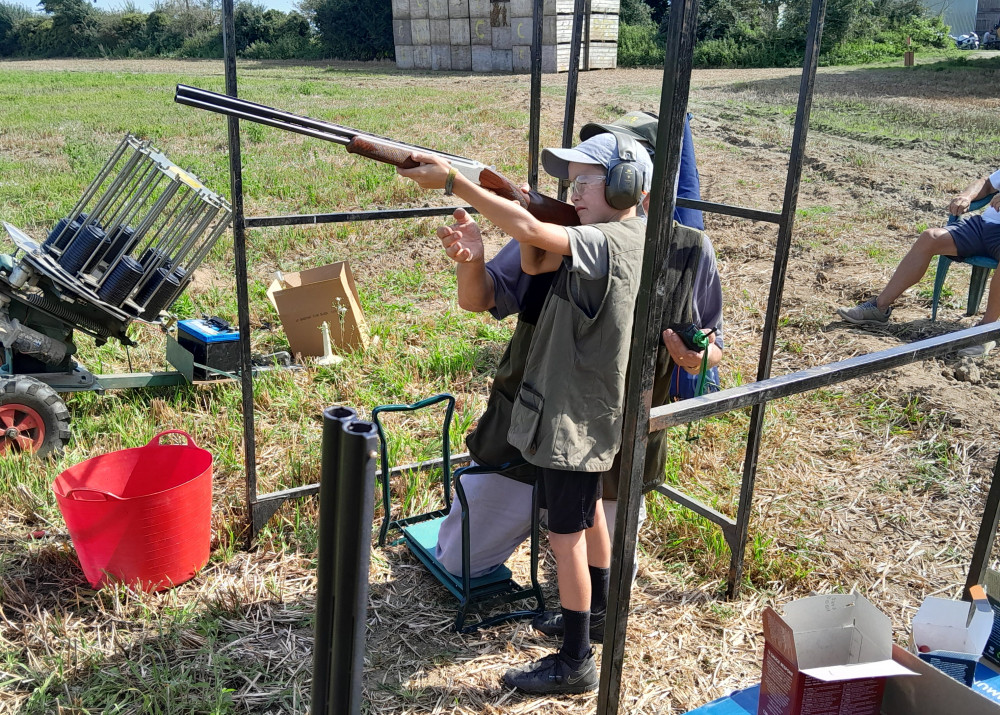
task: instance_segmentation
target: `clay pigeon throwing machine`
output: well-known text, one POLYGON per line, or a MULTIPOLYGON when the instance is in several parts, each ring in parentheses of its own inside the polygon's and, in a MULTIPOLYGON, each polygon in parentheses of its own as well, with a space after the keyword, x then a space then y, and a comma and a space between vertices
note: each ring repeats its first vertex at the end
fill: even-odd
POLYGON ((39 242, 8 222, 2 223, 14 244, 13 253, 0 255, 0 431, 0 454, 11 448, 48 452, 63 445, 56 432, 68 438, 68 414, 56 392, 138 386, 142 384, 107 384, 106 376, 95 376, 74 361, 76 331, 92 336, 99 345, 114 337, 126 346, 134 345, 127 335, 127 326, 134 320, 156 323, 189 284, 196 269, 228 226, 232 215, 231 205, 147 143, 129 135, 120 143, 68 215, 60 219, 39 242))

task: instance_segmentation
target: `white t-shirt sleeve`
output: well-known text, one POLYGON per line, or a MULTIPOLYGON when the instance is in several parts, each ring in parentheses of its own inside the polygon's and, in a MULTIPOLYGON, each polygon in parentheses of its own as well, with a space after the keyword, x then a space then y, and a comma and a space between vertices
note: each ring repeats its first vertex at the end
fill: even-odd
POLYGON ((999 169, 989 176, 989 182, 995 190, 1000 190, 1000 169, 999 169))

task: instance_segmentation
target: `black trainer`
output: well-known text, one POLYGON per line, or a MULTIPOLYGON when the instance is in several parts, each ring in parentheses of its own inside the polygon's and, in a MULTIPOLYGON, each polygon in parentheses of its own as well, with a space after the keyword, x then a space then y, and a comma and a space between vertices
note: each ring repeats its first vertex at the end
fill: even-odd
MULTIPOLYGON (((533 618, 532 627, 546 635, 557 637, 562 637, 564 633, 563 615, 561 611, 545 611, 533 618)), ((606 612, 591 613, 589 638, 591 642, 603 643, 604 637, 606 612)))
POLYGON ((573 694, 589 692, 598 689, 599 678, 592 649, 583 660, 575 660, 558 651, 529 664, 509 669, 503 676, 504 685, 524 692, 535 694, 573 694))

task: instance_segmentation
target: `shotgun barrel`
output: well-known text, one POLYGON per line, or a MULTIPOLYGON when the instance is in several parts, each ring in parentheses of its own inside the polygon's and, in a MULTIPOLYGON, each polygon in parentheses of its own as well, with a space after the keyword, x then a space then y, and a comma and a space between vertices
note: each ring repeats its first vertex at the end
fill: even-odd
POLYGON ((349 152, 402 168, 412 168, 419 165, 409 157, 414 152, 435 154, 448 160, 452 166, 471 181, 500 196, 518 203, 540 220, 561 225, 577 225, 579 220, 573 205, 531 191, 526 193, 518 186, 488 166, 472 159, 394 140, 341 125, 287 112, 260 104, 179 83, 176 88, 175 101, 181 104, 340 144, 349 152))

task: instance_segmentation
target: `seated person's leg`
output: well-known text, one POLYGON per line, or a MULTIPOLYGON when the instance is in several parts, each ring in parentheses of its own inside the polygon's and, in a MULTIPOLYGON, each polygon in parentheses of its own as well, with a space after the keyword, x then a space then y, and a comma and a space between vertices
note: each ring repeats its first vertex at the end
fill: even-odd
POLYGON ((971 220, 965 224, 960 224, 946 228, 929 228, 922 233, 901 261, 887 285, 876 298, 866 301, 855 307, 838 309, 837 313, 846 321, 856 324, 887 324, 892 310, 891 306, 905 290, 919 282, 926 272, 933 257, 939 255, 958 256, 975 254, 961 251, 958 246, 962 245, 964 250, 974 249, 974 232, 964 228, 971 220))
MULTIPOLYGON (((973 247, 978 251, 962 255, 979 255, 988 256, 1000 262, 1000 224, 994 224, 979 220, 979 244, 973 247)), ((997 321, 1000 317, 1000 273, 999 269, 994 271, 989 283, 986 307, 980 325, 997 321)), ((981 344, 968 347, 958 351, 959 355, 967 357, 981 357, 990 353, 996 346, 995 340, 981 344)), ((972 223, 971 219, 965 223, 972 223)))
MULTIPOLYGON (((470 474, 460 479, 469 503, 470 543, 470 569, 472 578, 485 575, 502 565, 513 552, 530 534, 532 486, 495 474, 470 474)), ((460 577, 462 573, 462 547, 461 504, 455 495, 450 511, 441 524, 435 556, 449 572, 460 577)))

